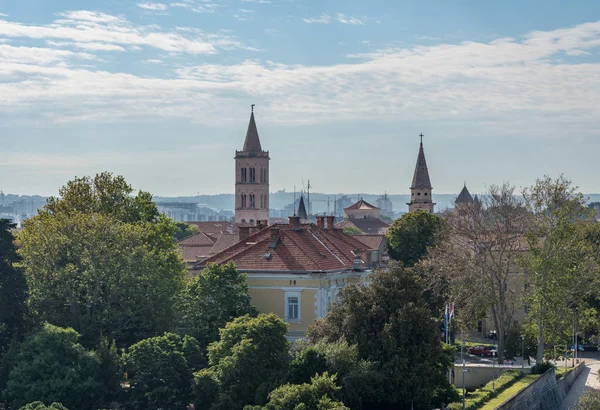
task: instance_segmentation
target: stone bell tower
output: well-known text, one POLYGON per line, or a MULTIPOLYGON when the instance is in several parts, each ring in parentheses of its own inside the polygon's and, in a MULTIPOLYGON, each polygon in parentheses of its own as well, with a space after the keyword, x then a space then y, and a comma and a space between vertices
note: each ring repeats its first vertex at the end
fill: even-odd
POLYGON ((235 223, 241 225, 245 224, 250 225, 254 225, 259 221, 269 220, 269 152, 262 150, 253 112, 254 104, 252 104, 251 114, 249 123, 243 148, 240 152, 236 150, 235 163, 235 223))
POLYGON ((421 142, 412 183, 410 188, 411 192, 411 201, 407 204, 409 207, 409 213, 418 210, 424 210, 433 213, 435 204, 432 200, 432 188, 428 172, 428 169, 424 152, 422 139, 424 135, 420 133, 421 142))

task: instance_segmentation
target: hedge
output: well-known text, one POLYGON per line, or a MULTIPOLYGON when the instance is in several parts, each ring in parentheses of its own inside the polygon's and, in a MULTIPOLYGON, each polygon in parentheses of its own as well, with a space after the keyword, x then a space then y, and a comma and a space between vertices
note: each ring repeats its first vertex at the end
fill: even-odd
MULTIPOLYGON (((516 370, 509 370, 493 381, 495 389, 494 392, 492 381, 491 381, 481 388, 474 391, 474 392, 466 394, 465 407, 466 410, 475 410, 480 408, 488 401, 495 397, 500 393, 511 386, 524 376, 523 372, 516 370)), ((448 405, 448 410, 462 410, 462 397, 460 402, 455 402, 448 405)))

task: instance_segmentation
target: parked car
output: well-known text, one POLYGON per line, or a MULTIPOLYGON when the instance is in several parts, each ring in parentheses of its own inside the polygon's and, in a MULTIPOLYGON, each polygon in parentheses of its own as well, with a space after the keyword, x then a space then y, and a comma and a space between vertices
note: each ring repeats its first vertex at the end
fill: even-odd
POLYGON ((597 344, 589 343, 583 345, 583 351, 598 351, 598 346, 597 344))
POLYGON ((494 346, 489 346, 477 345, 479 346, 474 346, 468 349, 469 354, 477 355, 485 357, 493 357, 497 356, 497 348, 494 346))
MULTIPOLYGON (((585 351, 584 346, 582 344, 578 344, 577 347, 577 351, 581 352, 585 351)), ((574 350, 574 346, 572 345, 570 345, 569 348, 570 351, 572 351, 574 350)))

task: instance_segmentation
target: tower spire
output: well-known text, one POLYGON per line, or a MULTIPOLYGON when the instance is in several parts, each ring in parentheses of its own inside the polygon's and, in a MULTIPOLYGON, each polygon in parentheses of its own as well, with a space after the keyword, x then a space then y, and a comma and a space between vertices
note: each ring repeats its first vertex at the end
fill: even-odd
POLYGON ((422 141, 424 134, 420 132, 420 143, 418 155, 412 182, 410 187, 411 191, 411 200, 409 204, 409 213, 418 210, 425 210, 429 212, 433 212, 435 203, 432 200, 432 189, 422 141))
POLYGON ((262 148, 260 142, 253 111, 255 104, 251 104, 251 115, 243 148, 243 152, 262 152, 262 148))
POLYGON ((418 156, 412 183, 410 189, 419 188, 423 188, 432 189, 431 185, 426 161, 423 146, 422 140, 423 134, 418 135, 421 137, 421 141, 418 156))

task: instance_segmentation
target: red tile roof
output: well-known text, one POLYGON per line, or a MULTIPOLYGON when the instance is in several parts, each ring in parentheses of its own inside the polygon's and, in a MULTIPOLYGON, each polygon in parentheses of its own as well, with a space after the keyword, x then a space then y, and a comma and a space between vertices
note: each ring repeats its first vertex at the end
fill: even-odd
POLYGON ((389 223, 377 218, 366 218, 362 219, 358 218, 356 219, 345 219, 337 223, 335 227, 342 229, 348 226, 355 227, 359 229, 366 234, 384 234, 391 224, 389 223))
POLYGON ((364 244, 368 249, 376 250, 381 248, 382 244, 386 243, 385 235, 375 234, 365 234, 361 235, 352 235, 352 237, 358 240, 364 244))
POLYGON ((205 234, 216 242, 219 237, 224 233, 234 233, 234 226, 231 222, 227 221, 212 221, 210 222, 202 221, 200 222, 187 222, 185 223, 198 226, 201 232, 205 234))
POLYGON ((209 253, 209 257, 215 255, 236 244, 239 240, 239 234, 222 234, 212 247, 209 253))
POLYGON ((197 262, 199 258, 203 258, 208 257, 210 251, 214 245, 214 240, 204 233, 200 232, 181 239, 178 243, 181 254, 186 262, 197 262))
POLYGON ((365 201, 361 198, 359 201, 350 206, 346 208, 344 208, 344 211, 351 210, 355 210, 362 209, 360 210, 371 209, 379 209, 379 208, 365 201))
POLYGON ((350 270, 353 266, 355 250, 366 250, 367 246, 354 237, 344 234, 340 229, 323 229, 311 224, 304 224, 300 230, 292 230, 288 224, 278 224, 266 228, 256 233, 198 264, 198 269, 209 263, 220 263, 234 262, 241 271, 283 272, 287 271, 300 272, 321 272, 350 270), (278 239, 274 245, 272 242, 271 228, 278 228, 278 239))

